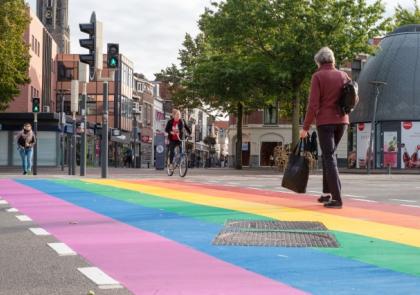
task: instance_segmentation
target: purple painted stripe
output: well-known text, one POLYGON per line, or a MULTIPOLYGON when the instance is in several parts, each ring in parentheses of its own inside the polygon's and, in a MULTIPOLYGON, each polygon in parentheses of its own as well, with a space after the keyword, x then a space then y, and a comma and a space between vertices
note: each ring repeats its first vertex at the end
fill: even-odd
POLYGON ((304 292, 204 254, 200 252, 154 234, 146 232, 83 208, 81 208, 10 180, 0 180, 0 195, 14 207, 32 218, 35 222, 48 231, 61 241, 67 244, 79 254, 117 280, 130 290, 136 294, 189 294, 193 295, 218 294, 239 294, 243 295, 266 294, 307 294, 304 292), (69 224, 77 219, 78 224, 69 224))

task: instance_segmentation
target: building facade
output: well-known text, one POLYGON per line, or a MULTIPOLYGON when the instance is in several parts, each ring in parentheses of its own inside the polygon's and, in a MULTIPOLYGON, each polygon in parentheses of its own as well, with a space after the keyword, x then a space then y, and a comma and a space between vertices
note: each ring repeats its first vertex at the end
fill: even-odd
MULTIPOLYGON (((263 167, 270 166, 270 156, 274 154, 274 150, 276 146, 290 145, 292 141, 292 128, 291 121, 286 119, 279 118, 279 105, 272 105, 250 113, 243 116, 242 141, 242 165, 250 167, 263 167)), ((229 151, 228 162, 230 167, 234 166, 235 162, 237 135, 236 117, 230 115, 228 133, 229 151)), ((340 166, 345 166, 347 161, 347 137, 344 136, 337 150, 337 156, 340 166)), ((310 134, 316 130, 313 125, 310 134)))
POLYGON ((381 50, 374 56, 369 57, 359 76, 359 104, 351 115, 351 130, 349 139, 349 165, 354 168, 366 168, 369 158, 369 145, 371 138, 371 130, 374 125, 372 144, 373 155, 370 159, 373 168, 420 169, 420 163, 420 59, 418 58, 420 50, 420 25, 408 25, 397 29, 383 38, 380 44, 381 50), (372 123, 376 103, 376 109, 375 124, 372 123), (381 84, 376 84, 372 82, 378 80, 381 84))
POLYGON ((152 167, 154 162, 153 160, 153 156, 154 118, 154 102, 153 89, 154 85, 143 76, 145 75, 134 73, 134 84, 133 99, 136 106, 135 109, 138 109, 139 115, 137 122, 140 130, 139 135, 139 152, 138 156, 141 167, 152 167))
MULTIPOLYGON (((133 122, 135 119, 133 113, 133 74, 132 63, 125 56, 121 55, 119 68, 115 72, 114 81, 108 83, 109 120, 108 124, 109 128, 118 129, 120 134, 116 135, 112 132, 110 137, 109 156, 109 164, 117 167, 123 165, 125 152, 128 148, 131 148, 134 141, 133 128, 133 122)), ((87 85, 87 118, 88 124, 87 128, 88 140, 88 165, 99 165, 100 153, 100 139, 103 110, 103 82, 98 80, 96 75, 87 85)), ((71 99, 70 95, 71 81, 78 79, 79 56, 76 54, 58 54, 57 101, 62 102, 57 105, 56 112, 64 111, 67 115, 71 114, 70 109, 71 99)), ((107 68, 106 60, 106 55, 104 55, 104 61, 102 73, 102 77, 108 77, 114 72, 107 68)), ((80 112, 77 116, 78 123, 80 121, 80 112)), ((81 84, 78 93, 82 92, 81 84)))
POLYGON ((40 98, 41 106, 41 112, 38 118, 38 165, 43 166, 53 166, 58 164, 59 158, 58 148, 59 136, 59 119, 57 115, 53 113, 56 105, 55 91, 56 87, 57 65, 57 46, 52 37, 40 21, 33 12, 29 10, 31 21, 24 35, 24 40, 28 44, 31 57, 28 74, 31 80, 30 83, 20 87, 20 95, 12 101, 6 111, 0 114, 0 151, 0 166, 20 166, 20 159, 16 147, 15 136, 21 129, 25 122, 33 122, 32 105, 32 98, 36 97, 40 98))

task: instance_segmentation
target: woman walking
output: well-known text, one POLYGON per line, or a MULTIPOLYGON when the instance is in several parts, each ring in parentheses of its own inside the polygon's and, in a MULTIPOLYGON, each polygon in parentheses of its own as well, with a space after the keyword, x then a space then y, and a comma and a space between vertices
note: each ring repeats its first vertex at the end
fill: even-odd
POLYGON ((303 128, 300 132, 300 138, 306 138, 311 125, 315 119, 318 132, 318 136, 322 153, 323 175, 323 195, 317 200, 329 208, 342 208, 341 186, 335 154, 338 145, 345 131, 346 127, 349 123, 349 119, 348 115, 342 115, 338 106, 338 101, 341 95, 343 86, 350 79, 346 73, 335 69, 335 59, 333 51, 327 47, 323 47, 315 56, 315 61, 318 67, 318 71, 312 75, 310 95, 303 128))
POLYGON ((25 123, 22 131, 18 133, 17 138, 17 142, 18 148, 22 161, 23 174, 25 175, 31 173, 32 165, 33 148, 36 143, 36 139, 35 135, 32 130, 31 123, 25 123))

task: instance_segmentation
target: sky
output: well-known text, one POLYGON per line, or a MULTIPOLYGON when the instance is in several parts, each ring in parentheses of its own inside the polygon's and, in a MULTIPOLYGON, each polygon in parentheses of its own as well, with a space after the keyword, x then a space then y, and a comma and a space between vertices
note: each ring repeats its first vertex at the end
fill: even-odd
MULTIPOLYGON (((79 38, 87 38, 86 34, 80 32, 78 23, 89 23, 92 11, 96 12, 97 19, 103 22, 104 32, 104 50, 106 50, 106 43, 120 43, 120 52, 134 62, 134 72, 143 73, 149 79, 154 80, 154 74, 174 63, 178 64, 177 57, 186 33, 196 35, 198 31, 197 24, 199 17, 204 11, 205 7, 209 7, 211 0, 121 0, 117 1, 105 0, 69 0, 69 14, 71 41, 71 53, 82 53, 87 51, 79 46, 79 38)), ((391 15, 398 3, 405 7, 412 7, 413 0, 383 0, 387 8, 387 15, 391 15)), ((28 0, 32 9, 36 12, 36 0, 28 0)), ((367 0, 371 3, 375 0, 367 0)))

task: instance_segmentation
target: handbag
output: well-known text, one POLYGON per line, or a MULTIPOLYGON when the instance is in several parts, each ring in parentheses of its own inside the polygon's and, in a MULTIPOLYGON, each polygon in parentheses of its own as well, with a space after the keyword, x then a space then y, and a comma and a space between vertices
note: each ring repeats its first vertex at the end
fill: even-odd
POLYGON ((285 170, 282 181, 282 186, 293 191, 297 193, 305 193, 308 181, 309 175, 309 161, 302 153, 303 138, 299 142, 295 147, 292 152, 289 156, 288 164, 285 170))

